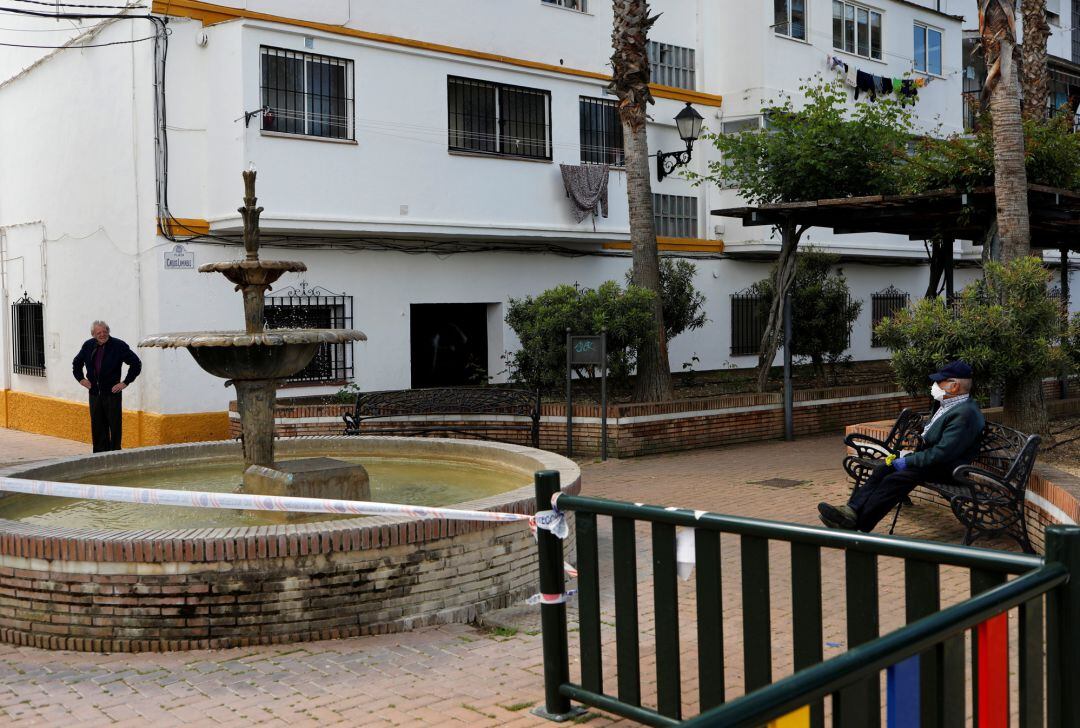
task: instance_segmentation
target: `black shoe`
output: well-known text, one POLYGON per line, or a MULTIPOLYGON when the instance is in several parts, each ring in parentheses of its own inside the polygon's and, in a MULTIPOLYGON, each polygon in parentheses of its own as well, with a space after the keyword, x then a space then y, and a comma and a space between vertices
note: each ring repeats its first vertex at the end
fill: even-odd
POLYGON ((824 524, 829 528, 846 530, 856 530, 856 514, 849 505, 836 506, 823 502, 818 504, 819 517, 824 524))

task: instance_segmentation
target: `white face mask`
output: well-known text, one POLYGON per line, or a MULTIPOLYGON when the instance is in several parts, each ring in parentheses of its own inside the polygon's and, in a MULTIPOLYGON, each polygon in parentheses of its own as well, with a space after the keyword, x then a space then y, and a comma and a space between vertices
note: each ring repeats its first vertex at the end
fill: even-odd
POLYGON ((941 388, 937 382, 934 382, 931 388, 931 396, 936 400, 940 402, 949 394, 941 388))

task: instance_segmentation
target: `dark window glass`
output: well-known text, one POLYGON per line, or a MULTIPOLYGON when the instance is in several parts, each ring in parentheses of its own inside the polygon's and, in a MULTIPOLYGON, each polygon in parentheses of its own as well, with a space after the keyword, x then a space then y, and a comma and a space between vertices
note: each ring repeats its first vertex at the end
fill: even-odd
POLYGON ((12 321, 13 365, 14 373, 42 377, 46 376, 45 363, 43 313, 43 304, 32 300, 26 295, 12 305, 12 321))
POLYGON ((580 114, 580 158, 583 163, 609 164, 615 166, 624 166, 623 132, 615 101, 582 97, 579 104, 580 114))
POLYGON ((550 92, 456 77, 448 77, 448 142, 449 149, 546 159, 551 159, 550 92))
POLYGON ((269 110, 262 116, 262 130, 341 139, 353 139, 352 61, 274 48, 262 47, 261 52, 261 88, 262 104, 269 110))

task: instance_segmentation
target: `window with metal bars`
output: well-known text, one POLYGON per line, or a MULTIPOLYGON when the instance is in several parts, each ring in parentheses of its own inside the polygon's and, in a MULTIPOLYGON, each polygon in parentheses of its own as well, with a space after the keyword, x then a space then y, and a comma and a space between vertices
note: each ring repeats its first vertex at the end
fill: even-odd
POLYGON ((872 325, 871 346, 877 348, 883 347, 876 332, 877 325, 885 318, 891 317, 908 306, 911 296, 906 292, 900 291, 893 286, 889 287, 877 293, 873 293, 871 297, 872 311, 872 325))
POLYGON ((606 164, 616 166, 624 166, 624 149, 622 125, 618 115, 617 104, 614 100, 580 97, 579 105, 580 115, 580 158, 582 163, 606 164))
POLYGON ((697 197, 687 196, 653 193, 653 211, 656 234, 661 237, 688 238, 696 238, 698 234, 697 197))
POLYGON ((767 321, 764 296, 750 289, 731 294, 731 343, 730 352, 732 356, 754 355, 758 354, 767 321))
POLYGON ((262 116, 262 130, 318 137, 354 140, 353 64, 350 60, 263 46, 261 50, 261 86, 262 104, 267 109, 262 116))
MULTIPOLYGON (((348 329, 353 325, 353 298, 342 294, 336 294, 319 287, 308 288, 306 283, 302 282, 298 287, 290 287, 266 296, 264 314, 266 325, 268 329, 300 328, 348 329)), ((312 361, 301 371, 288 379, 287 383, 342 384, 351 380, 354 372, 352 343, 329 344, 324 342, 319 347, 312 361)))
POLYGON ((46 376, 43 316, 43 304, 32 300, 26 294, 19 300, 12 304, 13 362, 14 373, 42 377, 46 376))
POLYGON ((587 12, 587 0, 540 0, 545 4, 561 7, 582 12, 587 12))
POLYGON ((550 91, 448 76, 448 145, 450 150, 551 160, 550 91))
POLYGON ((695 49, 653 41, 649 41, 647 45, 647 52, 650 65, 650 78, 652 82, 663 85, 691 90, 695 89, 695 49))

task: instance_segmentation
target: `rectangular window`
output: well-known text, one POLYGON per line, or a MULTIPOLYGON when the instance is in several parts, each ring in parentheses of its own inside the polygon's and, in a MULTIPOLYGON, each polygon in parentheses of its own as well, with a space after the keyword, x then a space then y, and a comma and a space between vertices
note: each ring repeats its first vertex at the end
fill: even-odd
POLYGON ((942 76, 942 34, 939 30, 915 23, 914 28, 914 67, 916 71, 942 76))
POLYGON ((647 50, 650 66, 650 78, 655 83, 663 85, 691 90, 695 89, 695 49, 651 41, 647 45, 647 50))
POLYGON ((624 156, 623 129, 618 115, 617 104, 614 100, 580 97, 579 101, 580 123, 580 158, 582 163, 603 164, 614 166, 624 166, 624 156))
POLYGON ((893 316, 898 312, 903 310, 909 305, 910 295, 891 286, 882 291, 872 294, 871 298, 872 308, 872 321, 871 346, 876 348, 883 346, 874 331, 882 319, 893 316))
MULTIPOLYGON (((298 328, 345 329, 351 328, 353 323, 352 297, 329 292, 319 287, 308 288, 303 281, 298 288, 290 287, 265 297, 264 317, 267 329, 298 328)), ((311 362, 302 370, 285 381, 290 383, 327 384, 343 384, 352 380, 354 372, 352 342, 335 344, 327 343, 320 344, 311 362)))
POLYGON ((586 4, 587 0, 542 0, 543 3, 550 5, 566 8, 572 10, 583 12, 587 12, 586 4))
POLYGON ((748 290, 731 295, 731 344, 730 353, 734 356, 754 355, 758 354, 767 321, 767 315, 764 305, 764 296, 748 290))
POLYGON ((697 210, 697 198, 693 196, 672 195, 653 193, 653 214, 657 237, 692 238, 698 237, 697 210))
POLYGON ((805 0, 774 0, 774 23, 773 28, 775 33, 806 41, 806 11, 805 0))
POLYGON ((261 96, 263 106, 268 109, 262 116, 262 130, 318 137, 354 140, 353 77, 353 61, 263 46, 261 50, 261 96))
POLYGON ((870 8, 838 0, 833 0, 832 6, 833 10, 832 28, 833 48, 863 57, 882 60, 882 14, 870 8))
POLYGON ((448 146, 452 150, 551 160, 550 92, 547 91, 450 76, 448 80, 448 146))
POLYGON ((43 314, 43 304, 32 300, 26 294, 19 300, 12 304, 12 321, 13 363, 14 373, 42 377, 46 376, 45 362, 43 314))

